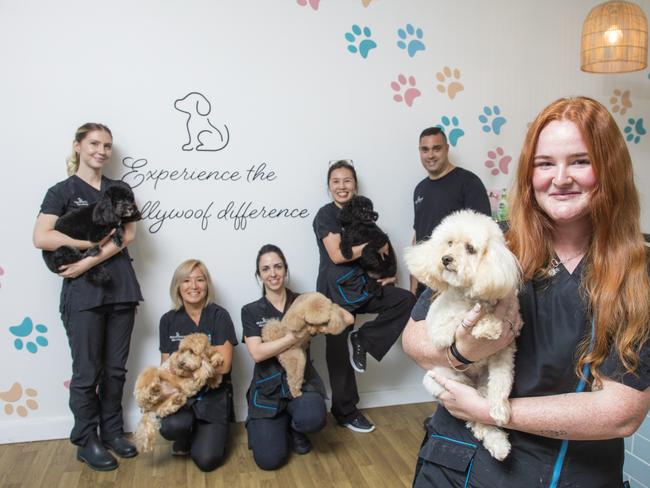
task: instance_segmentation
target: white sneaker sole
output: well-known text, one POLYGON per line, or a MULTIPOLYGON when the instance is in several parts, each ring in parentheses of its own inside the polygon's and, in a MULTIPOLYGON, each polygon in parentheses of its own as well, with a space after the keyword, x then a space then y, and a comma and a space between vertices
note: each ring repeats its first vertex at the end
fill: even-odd
POLYGON ((356 427, 349 423, 343 424, 343 426, 355 432, 360 433, 369 433, 375 430, 375 426, 374 425, 369 429, 361 429, 357 427, 356 427))
MULTIPOLYGON (((351 365, 356 372, 361 373, 365 373, 365 369, 362 369, 357 366, 353 360, 353 347, 351 341, 351 337, 352 333, 349 333, 347 339, 349 355, 349 360, 351 365)), ((357 430, 355 431, 362 432, 367 432, 364 430, 357 430)), ((356 429, 351 429, 354 430, 356 429)))

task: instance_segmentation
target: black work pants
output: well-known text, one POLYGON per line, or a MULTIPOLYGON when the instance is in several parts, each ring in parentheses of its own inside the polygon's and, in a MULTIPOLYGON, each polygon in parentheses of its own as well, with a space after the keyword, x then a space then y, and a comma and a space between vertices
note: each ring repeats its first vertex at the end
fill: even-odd
POLYGON ((134 323, 135 307, 126 308, 113 305, 104 305, 90 310, 64 313, 63 319, 72 355, 72 377, 70 383, 70 396, 69 405, 74 417, 74 426, 69 437, 73 444, 83 446, 90 435, 97 435, 98 426, 101 439, 108 440, 121 436, 123 431, 122 397, 126 371, 125 367, 129 353, 130 341, 134 323))
MULTIPOLYGON (((355 314, 363 313, 379 313, 374 320, 366 322, 358 331, 358 337, 363 348, 379 362, 399 337, 409 319, 411 310, 415 303, 414 295, 409 291, 391 285, 383 286, 383 293, 381 297, 372 297, 351 312, 355 314)), ((352 325, 339 335, 326 335, 326 358, 332 393, 332 405, 331 412, 339 423, 344 423, 354 418, 357 413, 357 404, 359 400, 355 372, 350 363, 347 339, 354 326, 352 325)))
POLYGON ((326 425, 326 408, 324 400, 321 394, 313 391, 305 392, 300 396, 289 401, 286 411, 272 418, 249 419, 246 426, 248 434, 249 446, 253 452, 254 459, 258 467, 265 470, 273 470, 278 468, 286 462, 289 454, 289 429, 305 434, 319 431, 326 425))
POLYGON ((224 418, 224 422, 208 422, 196 418, 191 407, 183 407, 182 409, 162 419, 160 433, 166 440, 190 440, 190 455, 194 462, 201 471, 208 472, 214 470, 223 463, 229 432, 229 420, 224 418))

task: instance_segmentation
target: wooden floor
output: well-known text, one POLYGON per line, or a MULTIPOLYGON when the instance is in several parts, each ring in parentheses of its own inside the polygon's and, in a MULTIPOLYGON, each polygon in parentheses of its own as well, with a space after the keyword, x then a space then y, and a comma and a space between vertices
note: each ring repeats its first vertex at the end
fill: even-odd
POLYGON ((95 472, 76 460, 74 447, 66 440, 0 445, 0 488, 30 487, 63 488, 88 487, 163 488, 190 487, 249 487, 253 488, 290 487, 300 488, 317 487, 355 488, 370 487, 411 487, 414 465, 423 435, 422 422, 435 408, 433 402, 369 409, 363 411, 376 425, 375 431, 369 434, 360 434, 337 426, 330 415, 325 430, 311 436, 314 447, 312 452, 304 456, 292 455, 286 465, 279 470, 268 472, 257 468, 247 447, 246 434, 243 423, 234 424, 228 457, 224 465, 210 473, 203 473, 187 458, 170 456, 170 442, 160 439, 153 452, 130 459, 121 460, 118 470, 106 473, 95 472))

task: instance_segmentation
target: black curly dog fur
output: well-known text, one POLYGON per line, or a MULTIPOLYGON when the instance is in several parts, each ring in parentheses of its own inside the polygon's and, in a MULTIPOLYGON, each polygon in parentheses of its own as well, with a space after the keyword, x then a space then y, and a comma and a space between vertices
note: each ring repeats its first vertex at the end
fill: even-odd
POLYGON ((348 259, 352 257, 352 247, 367 242, 359 261, 359 265, 367 272, 370 277, 376 279, 369 282, 370 292, 374 294, 381 294, 381 288, 375 280, 395 276, 397 269, 395 254, 387 234, 382 231, 376 223, 379 215, 374 210, 373 203, 369 198, 361 196, 355 196, 341 209, 338 219, 342 229, 340 247, 343 256, 348 259), (379 249, 383 247, 387 242, 389 246, 389 254, 382 258, 379 253, 379 249))
MULTIPOLYGON (((111 239, 117 246, 121 247, 123 243, 123 224, 139 220, 141 216, 136 204, 132 190, 125 183, 109 187, 97 202, 70 212, 57 219, 54 229, 74 239, 95 242, 99 242, 115 229, 111 239)), ((98 255, 99 251, 98 246, 83 251, 70 246, 62 246, 53 251, 43 251, 43 258, 48 268, 58 274, 61 266, 76 262, 88 256, 98 255)), ((100 286, 105 286, 112 279, 101 264, 90 268, 84 275, 90 283, 100 286)))

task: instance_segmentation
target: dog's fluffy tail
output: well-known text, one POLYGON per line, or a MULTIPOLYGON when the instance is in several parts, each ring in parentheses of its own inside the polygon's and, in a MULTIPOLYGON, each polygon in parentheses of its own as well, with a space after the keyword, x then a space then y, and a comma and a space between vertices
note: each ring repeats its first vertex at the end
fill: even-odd
POLYGON ((145 453, 151 451, 153 448, 156 433, 160 430, 160 418, 150 412, 143 414, 138 424, 134 434, 134 438, 135 444, 139 453, 145 453))

